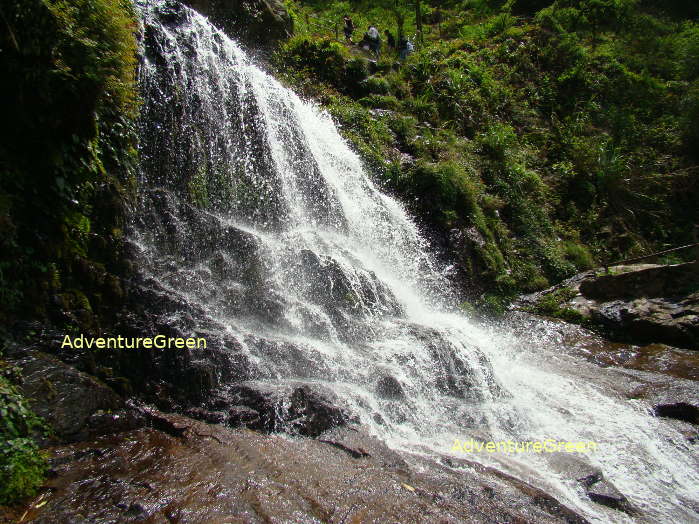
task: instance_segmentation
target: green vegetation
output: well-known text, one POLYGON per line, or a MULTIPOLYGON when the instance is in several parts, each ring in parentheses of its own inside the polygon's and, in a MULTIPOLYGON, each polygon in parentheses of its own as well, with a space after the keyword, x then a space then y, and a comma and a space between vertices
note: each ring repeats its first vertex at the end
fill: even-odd
MULTIPOLYGON (((697 167, 699 144, 699 27, 696 10, 679 2, 658 4, 631 0, 481 0, 421 2, 425 43, 402 64, 384 45, 382 57, 374 64, 361 49, 344 43, 340 18, 347 12, 356 25, 355 42, 372 22, 397 35, 398 25, 394 2, 288 0, 298 34, 281 46, 274 58, 283 79, 306 95, 318 99, 330 112, 382 187, 398 195, 429 230, 445 236, 453 229, 469 232, 459 259, 484 294, 479 305, 498 304, 519 292, 539 290, 587 268, 692 241, 693 227, 699 221, 697 167)), ((408 37, 416 32, 415 9, 402 8, 403 31, 408 37)))
MULTIPOLYGON (((138 109, 135 81, 136 58, 135 19, 130 0, 8 0, 0 7, 0 69, 7 75, 0 88, 4 111, 0 125, 3 139, 0 143, 0 300, 0 324, 11 325, 15 320, 48 319, 69 332, 98 325, 98 313, 123 296, 118 279, 124 202, 133 183, 131 172, 135 158, 133 123, 138 109)), ((0 504, 9 504, 34 494, 42 482, 48 464, 33 439, 45 429, 41 421, 33 414, 15 384, 19 383, 18 371, 0 359, 0 504)))
POLYGON ((546 294, 542 296, 532 309, 532 312, 542 315, 561 319, 573 323, 584 325, 589 325, 588 320, 579 312, 571 308, 563 307, 563 304, 576 296, 577 292, 571 288, 563 287, 551 293, 546 294))
POLYGON ((3 30, 0 34, 0 67, 10 79, 0 87, 5 111, 1 126, 4 138, 0 143, 0 247, 4 255, 0 265, 0 320, 7 320, 14 316, 44 316, 49 314, 50 297, 66 306, 91 312, 98 306, 109 301, 109 290, 101 288, 105 272, 114 271, 118 261, 123 201, 131 181, 129 173, 135 157, 133 121, 138 109, 135 85, 136 43, 134 32, 136 27, 132 4, 127 0, 10 0, 2 5, 3 30))
POLYGON ((17 369, 0 360, 0 479, 0 505, 11 504, 23 498, 34 495, 42 483, 47 466, 46 457, 38 448, 33 439, 36 433, 46 430, 43 423, 28 407, 26 400, 12 383, 20 381, 17 369))

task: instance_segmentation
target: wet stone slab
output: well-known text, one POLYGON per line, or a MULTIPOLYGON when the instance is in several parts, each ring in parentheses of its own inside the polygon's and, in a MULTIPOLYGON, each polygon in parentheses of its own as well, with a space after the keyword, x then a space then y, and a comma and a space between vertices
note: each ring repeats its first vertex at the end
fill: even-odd
POLYGON ((179 437, 150 427, 51 449, 52 477, 25 517, 25 522, 47 523, 64 522, 307 522, 519 522, 526 523, 581 522, 585 520, 536 489, 463 465, 458 471, 424 459, 397 456, 380 442, 352 429, 327 434, 319 440, 260 434, 249 430, 232 430, 179 416, 162 414, 175 426, 184 429, 179 437))

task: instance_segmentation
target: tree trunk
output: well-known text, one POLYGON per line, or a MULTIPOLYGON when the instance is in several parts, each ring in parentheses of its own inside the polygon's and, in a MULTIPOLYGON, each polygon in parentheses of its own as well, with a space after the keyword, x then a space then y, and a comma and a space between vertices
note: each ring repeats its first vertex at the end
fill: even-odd
POLYGON ((418 39, 421 44, 424 44, 423 37, 422 19, 421 10, 421 0, 416 0, 416 26, 418 35, 418 39))
POLYGON ((396 21, 398 35, 397 36, 397 41, 400 41, 404 34, 404 16, 400 9, 399 2, 401 0, 395 0, 394 9, 394 14, 396 21))

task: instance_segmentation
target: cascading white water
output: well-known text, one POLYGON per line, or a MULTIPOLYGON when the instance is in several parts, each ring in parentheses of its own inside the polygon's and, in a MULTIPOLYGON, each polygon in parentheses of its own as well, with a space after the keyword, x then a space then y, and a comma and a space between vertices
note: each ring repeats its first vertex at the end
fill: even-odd
MULTIPOLYGON (((615 372, 575 361, 546 340, 517 338, 496 328, 479 326, 451 307, 453 299, 449 284, 429 254, 429 247, 400 204, 378 191, 328 115, 298 97, 252 63, 238 45, 212 27, 205 18, 170 1, 139 1, 145 29, 140 80, 144 96, 142 146, 144 204, 132 237, 148 261, 142 271, 198 308, 236 339, 251 365, 247 380, 258 384, 305 383, 332 389, 365 426, 392 446, 427 454, 465 456, 450 450, 455 439, 595 441, 599 450, 579 458, 599 467, 649 521, 688 522, 699 517, 690 507, 699 485, 698 460, 681 435, 661 420, 650 416, 643 402, 625 400, 617 393, 615 372)), ((506 454, 472 453, 468 458, 489 464, 539 486, 596 522, 627 521, 632 517, 591 502, 575 479, 565 475, 559 454, 526 453, 506 454)))

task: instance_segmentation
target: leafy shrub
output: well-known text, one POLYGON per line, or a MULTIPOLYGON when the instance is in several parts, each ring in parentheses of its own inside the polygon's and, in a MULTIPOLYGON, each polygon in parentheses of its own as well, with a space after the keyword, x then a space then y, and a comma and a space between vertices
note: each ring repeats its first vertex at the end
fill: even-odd
POLYGON ((352 58, 347 61, 345 65, 345 73, 344 78, 348 86, 352 86, 359 85, 368 75, 368 71, 367 60, 362 58, 352 58))
MULTIPOLYGON (((343 82, 346 62, 350 56, 343 45, 328 38, 313 38, 305 36, 297 36, 290 39, 282 45, 275 58, 279 66, 293 67, 310 72, 323 81, 327 81, 334 85, 339 85, 343 82)), ((354 62, 354 68, 358 69, 358 63, 354 62)))
POLYGON ((463 166, 456 163, 450 161, 437 163, 418 162, 402 179, 400 183, 400 190, 406 193, 416 200, 423 214, 436 223, 447 224, 457 220, 469 224, 474 220, 482 222, 482 212, 478 204, 478 197, 482 190, 476 178, 469 174, 463 166))
POLYGON ((583 270, 592 269, 596 265, 593 257, 588 248, 578 243, 569 241, 564 243, 565 258, 573 263, 577 270, 583 270))
POLYGON ((485 29, 485 35, 491 38, 496 35, 504 33, 516 23, 516 18, 512 16, 509 12, 504 12, 491 19, 485 29))
POLYGON ((10 382, 9 377, 17 378, 17 371, 0 361, 0 477, 4 480, 0 485, 0 504, 11 504, 23 498, 34 495, 42 483, 47 466, 46 458, 38 449, 31 436, 36 432, 43 429, 43 423, 29 409, 26 400, 10 382))
POLYGON ((406 116, 395 116, 389 119, 388 124, 391 130, 395 133, 397 137, 403 144, 407 144, 412 141, 417 133, 416 127, 417 125, 417 121, 414 117, 406 116))
POLYGON ((562 304, 568 301, 577 295, 577 292, 571 288, 564 287, 550 293, 544 294, 533 308, 534 312, 539 314, 556 318, 560 318, 569 322, 581 324, 588 324, 587 319, 580 313, 572 308, 562 307, 562 304))
POLYGON ((411 93, 409 84, 403 79, 399 72, 393 71, 384 76, 389 85, 390 92, 394 94, 397 98, 401 99, 405 99, 410 97, 411 93))
POLYGON ((675 44, 680 66, 680 70, 683 78, 687 80, 691 81, 699 77, 699 27, 694 23, 686 23, 682 31, 673 42, 675 44))
POLYGON ((362 84, 365 92, 369 94, 387 95, 390 91, 390 86, 386 79, 376 76, 371 76, 363 81, 362 84))
POLYGON ((412 97, 402 102, 401 106, 404 111, 414 115, 422 121, 434 122, 437 118, 438 112, 436 103, 427 97, 412 97))
POLYGON ((536 22, 546 29, 562 33, 574 32, 580 25, 583 15, 576 7, 558 7, 556 3, 540 11, 535 18, 536 22))
POLYGON ((478 139, 484 153, 496 160, 504 161, 517 141, 516 136, 512 127, 504 124, 497 123, 487 129, 487 131, 479 136, 478 139))
POLYGON ((39 450, 34 441, 28 438, 17 438, 5 440, 0 436, 0 471, 5 482, 0 487, 0 504, 9 505, 28 497, 35 495, 38 489, 42 485, 47 467, 47 462, 45 457, 39 450))

